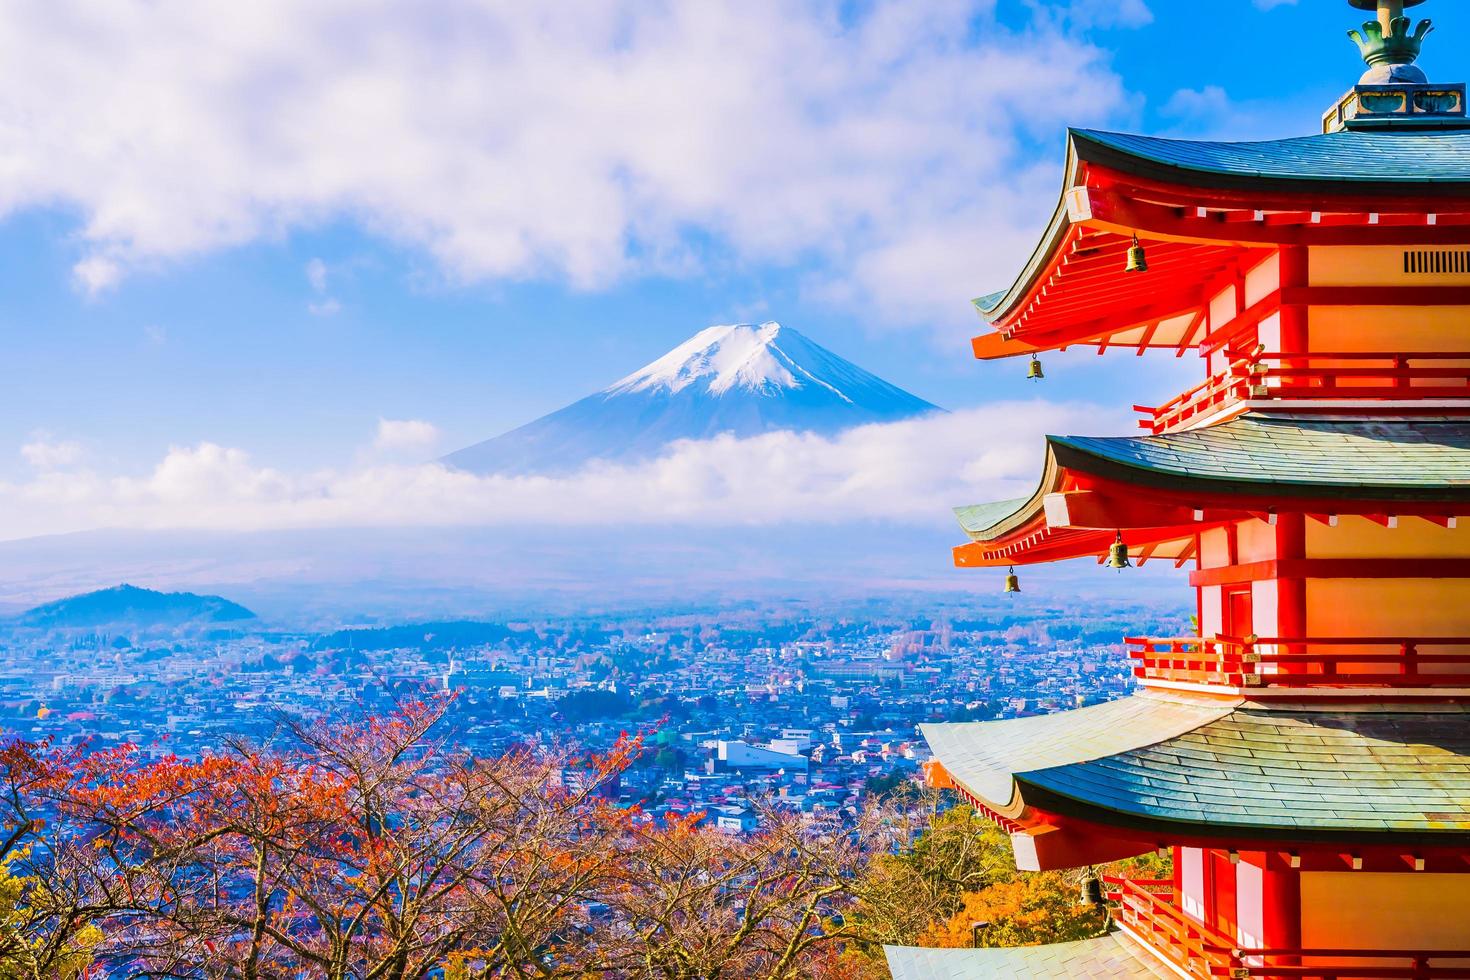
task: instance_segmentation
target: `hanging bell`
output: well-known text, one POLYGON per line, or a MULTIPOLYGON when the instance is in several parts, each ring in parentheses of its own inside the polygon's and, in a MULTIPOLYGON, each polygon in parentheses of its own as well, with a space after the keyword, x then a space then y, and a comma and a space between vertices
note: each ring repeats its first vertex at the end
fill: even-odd
POLYGON ((1132 567, 1129 558, 1128 548, 1119 531, 1115 541, 1110 547, 1108 559, 1106 563, 1107 567, 1119 570, 1132 567))
POLYGON ((1081 882, 1080 899, 1082 905, 1096 907, 1105 904, 1105 896, 1102 879, 1095 872, 1090 874, 1081 882))
POLYGON ((1005 593, 1012 594, 1021 592, 1018 577, 1014 570, 1011 566, 1005 579, 1005 585, 1004 589, 1005 593))
POLYGON ((1132 243, 1127 252, 1127 263, 1124 271, 1130 273, 1147 271, 1148 268, 1145 251, 1136 234, 1133 234, 1132 243))
POLYGON ((1045 376, 1043 372, 1042 365, 1037 355, 1033 353, 1030 362, 1027 376, 1029 380, 1037 380, 1044 379, 1045 376))

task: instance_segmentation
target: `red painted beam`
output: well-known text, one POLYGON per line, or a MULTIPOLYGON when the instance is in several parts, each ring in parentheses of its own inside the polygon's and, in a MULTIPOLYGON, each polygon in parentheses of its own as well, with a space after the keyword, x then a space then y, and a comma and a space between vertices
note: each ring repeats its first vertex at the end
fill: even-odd
POLYGON ((1470 287, 1456 286, 1320 286, 1316 287, 1288 287, 1281 290, 1281 303, 1309 306, 1470 306, 1470 287))
POLYGON ((1323 213, 1322 221, 1298 225, 1270 224, 1265 222, 1229 223, 1210 216, 1199 217, 1187 208, 1138 200, 1122 189, 1088 186, 1085 210, 1079 213, 1080 223, 1095 229, 1139 234, 1143 238, 1196 242, 1216 242, 1247 246, 1304 245, 1458 245, 1470 243, 1470 228, 1457 224, 1416 225, 1376 224, 1364 223, 1366 215, 1383 212, 1379 206, 1354 211, 1331 213, 1341 204, 1315 209, 1323 213))
POLYGON ((1270 212, 1323 213, 1368 213, 1447 214, 1470 211, 1470 198, 1465 195, 1366 194, 1354 193, 1344 184, 1311 192, 1276 191, 1267 186, 1238 189, 1200 187, 1142 177, 1094 163, 1085 163, 1084 182, 1089 189, 1096 187, 1187 209, 1202 207, 1218 210, 1257 209, 1270 212))
POLYGON ((1259 581, 1291 579, 1361 579, 1470 578, 1470 559, 1369 558, 1363 559, 1306 559, 1271 560, 1201 569, 1190 573, 1190 585, 1196 587, 1241 584, 1259 581))

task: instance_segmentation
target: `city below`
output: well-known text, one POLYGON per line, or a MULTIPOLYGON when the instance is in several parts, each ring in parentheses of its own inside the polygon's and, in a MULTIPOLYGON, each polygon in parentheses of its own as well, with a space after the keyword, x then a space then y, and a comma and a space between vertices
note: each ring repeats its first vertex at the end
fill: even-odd
POLYGON ((240 739, 266 744, 282 720, 333 713, 352 718, 428 697, 453 697, 442 738, 477 758, 496 757, 519 745, 604 752, 624 733, 646 733, 646 751, 615 788, 621 802, 655 814, 701 814, 735 831, 757 828, 749 803, 767 798, 819 820, 855 814, 867 795, 915 776, 930 754, 916 727, 925 722, 989 720, 1052 712, 1127 696, 1136 686, 1121 644, 1124 632, 1144 626, 1154 635, 1176 635, 1185 628, 1184 615, 1138 606, 1080 613, 1041 599, 987 598, 937 619, 888 609, 797 613, 772 607, 707 614, 656 612, 613 619, 502 622, 432 622, 311 632, 270 628, 242 607, 221 599, 123 587, 51 604, 5 623, 0 691, 10 730, 18 737, 99 748, 132 743, 146 756, 198 757, 240 739))

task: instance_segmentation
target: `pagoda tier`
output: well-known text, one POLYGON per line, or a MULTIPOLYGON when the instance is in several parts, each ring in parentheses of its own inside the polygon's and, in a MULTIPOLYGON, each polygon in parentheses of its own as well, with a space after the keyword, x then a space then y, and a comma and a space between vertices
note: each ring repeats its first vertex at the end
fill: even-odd
MULTIPOLYGON (((1275 524, 1282 514, 1308 515, 1332 527, 1349 515, 1384 525, 1413 518, 1452 531, 1470 511, 1470 418, 1390 418, 1251 414, 1209 427, 1142 437, 1048 437, 1043 478, 1031 497, 957 509, 956 515, 972 543, 955 548, 954 561, 963 568, 1046 562, 1106 553, 1119 534, 1138 560, 1171 558, 1177 565, 1197 556, 1202 533, 1251 519, 1275 524)), ((1391 564, 1365 567, 1342 570, 1379 577, 1391 564)), ((1470 574, 1470 561, 1454 566, 1456 574, 1470 574)))
POLYGON ((1301 704, 1258 704, 1239 698, 1202 699, 1152 692, 1071 712, 995 722, 922 726, 936 759, 930 781, 955 788, 1010 831, 1021 869, 1045 870, 1103 863, 1173 845, 1270 853, 1269 863, 1312 870, 1401 871, 1418 861, 1420 870, 1461 872, 1470 841, 1470 710, 1460 705, 1406 706, 1376 705, 1326 711, 1301 704))
POLYGON ((978 311, 997 329, 974 339, 975 356, 987 359, 1079 345, 1175 351, 1217 347, 1287 305, 1377 306, 1470 304, 1470 288, 1415 286, 1412 280, 1399 290, 1349 281, 1293 282, 1234 306, 1211 306, 1211 298, 1244 280, 1247 272, 1287 248, 1413 246, 1434 269, 1447 246, 1470 245, 1470 180, 1466 179, 1470 131, 1425 135, 1344 133, 1256 143, 1204 143, 1071 130, 1063 196, 1040 245, 1013 286, 975 301, 978 311), (1147 251, 1147 280, 1126 270, 1124 258, 1135 236, 1147 251))

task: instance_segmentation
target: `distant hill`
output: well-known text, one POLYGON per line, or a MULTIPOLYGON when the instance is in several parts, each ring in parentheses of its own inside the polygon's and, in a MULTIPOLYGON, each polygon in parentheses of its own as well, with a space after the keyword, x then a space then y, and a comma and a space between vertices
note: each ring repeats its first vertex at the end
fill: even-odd
POLYGON ((165 593, 124 584, 115 587, 61 599, 32 608, 11 621, 14 625, 49 628, 90 628, 115 625, 143 627, 222 623, 254 619, 256 614, 247 608, 218 596, 181 592, 165 593))
POLYGON ((442 460, 451 467, 474 473, 554 474, 572 471, 597 458, 623 464, 649 458, 677 439, 705 440, 727 432, 742 438, 783 429, 831 434, 859 425, 896 421, 942 410, 934 405, 891 384, 809 340, 796 330, 772 323, 711 326, 657 360, 602 391, 512 431, 451 454, 442 460))

